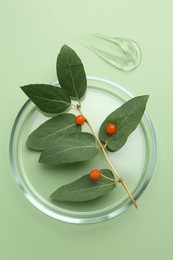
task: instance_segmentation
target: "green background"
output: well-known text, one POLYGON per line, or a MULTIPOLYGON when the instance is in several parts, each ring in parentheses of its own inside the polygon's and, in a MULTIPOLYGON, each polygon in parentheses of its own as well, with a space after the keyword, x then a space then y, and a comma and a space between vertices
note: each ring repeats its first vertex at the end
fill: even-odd
POLYGON ((173 43, 173 35, 172 30, 173 18, 172 14, 173 6, 172 0, 147 0, 143 1, 133 0, 108 0, 103 2, 99 0, 74 0, 70 1, 46 0, 1 0, 0 5, 0 75, 1 100, 0 105, 0 122, 1 126, 0 137, 1 160, 0 175, 0 259, 23 259, 27 260, 44 259, 114 259, 167 260, 172 259, 173 223, 173 190, 172 185, 173 181, 172 166, 172 131, 173 125, 172 117, 173 105, 172 101, 173 71, 173 53, 172 49, 173 43), (49 217, 38 210, 28 202, 15 182, 10 169, 8 151, 9 137, 14 118, 26 99, 25 95, 19 90, 19 86, 30 83, 49 83, 56 79, 55 67, 56 57, 61 46, 66 43, 75 49, 83 61, 87 75, 91 75, 109 79, 131 91, 134 95, 149 94, 150 98, 147 109, 154 123, 157 135, 158 147, 157 165, 152 180, 144 193, 138 201, 139 208, 137 212, 133 206, 123 214, 111 220, 102 223, 89 225, 78 225, 64 223, 49 217), (135 40, 140 44, 143 56, 141 65, 135 70, 129 73, 120 71, 100 59, 94 54, 76 43, 75 38, 82 33, 98 33, 116 37, 123 37, 135 40))

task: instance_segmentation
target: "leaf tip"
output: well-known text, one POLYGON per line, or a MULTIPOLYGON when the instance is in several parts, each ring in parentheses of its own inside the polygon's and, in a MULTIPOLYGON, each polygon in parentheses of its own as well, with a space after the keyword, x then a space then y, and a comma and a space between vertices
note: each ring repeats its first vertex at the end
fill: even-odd
POLYGON ((66 44, 64 44, 61 49, 60 52, 63 50, 71 50, 71 48, 66 44))
POLYGON ((49 199, 54 200, 54 191, 53 193, 49 195, 49 199))
POLYGON ((22 89, 24 91, 25 86, 19 86, 21 90, 22 89))
POLYGON ((149 98, 149 95, 144 95, 140 97, 143 98, 144 101, 147 102, 149 98))
POLYGON ((42 157, 43 151, 40 155, 40 156, 38 160, 39 163, 44 163, 43 156, 42 157))
POLYGON ((149 97, 149 95, 144 95, 144 97, 147 101, 149 97))

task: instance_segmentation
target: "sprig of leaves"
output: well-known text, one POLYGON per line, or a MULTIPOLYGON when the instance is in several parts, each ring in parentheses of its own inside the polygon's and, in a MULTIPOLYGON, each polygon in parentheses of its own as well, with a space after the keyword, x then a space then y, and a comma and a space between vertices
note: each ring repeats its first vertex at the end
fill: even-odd
POLYGON ((87 82, 84 67, 78 55, 69 46, 63 45, 57 58, 56 67, 58 80, 60 85, 59 87, 45 84, 32 84, 21 87, 23 91, 41 111, 54 115, 55 116, 42 124, 30 134, 27 140, 27 146, 31 149, 41 151, 39 162, 45 164, 54 165, 75 163, 92 160, 102 150, 109 165, 110 169, 104 169, 100 170, 102 176, 97 180, 91 179, 89 174, 85 175, 77 180, 61 187, 51 194, 50 198, 54 200, 63 201, 86 201, 95 199, 105 194, 116 187, 116 183, 120 182, 128 193, 134 204, 137 208, 136 202, 135 202, 124 181, 116 171, 112 165, 106 153, 105 148, 113 152, 118 151, 126 142, 128 137, 137 127, 144 113, 148 97, 147 95, 139 96, 131 99, 110 114, 103 122, 99 131, 99 136, 96 135, 87 118, 86 122, 93 133, 81 132, 82 128, 75 122, 76 116, 65 111, 72 105, 81 115, 81 101, 86 92, 87 82), (109 123, 113 123, 117 125, 117 130, 115 134, 111 135, 105 131, 106 127, 109 123), (72 104, 71 98, 78 101, 78 105, 72 104), (116 181, 115 176, 118 178, 116 181))

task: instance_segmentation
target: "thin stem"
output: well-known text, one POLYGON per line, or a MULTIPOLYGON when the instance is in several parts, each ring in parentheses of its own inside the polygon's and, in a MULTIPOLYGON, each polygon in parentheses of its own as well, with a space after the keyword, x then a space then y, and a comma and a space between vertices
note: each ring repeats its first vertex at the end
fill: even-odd
POLYGON ((78 105, 76 105, 72 103, 70 105, 76 109, 78 109, 78 105))
POLYGON ((104 148, 106 148, 110 140, 110 136, 109 136, 106 141, 104 145, 104 148))
MULTIPOLYGON (((98 143, 106 159, 114 174, 115 175, 117 176, 118 180, 123 186, 131 199, 135 207, 138 208, 137 204, 135 200, 129 190, 127 186, 122 178, 115 169, 110 160, 105 150, 105 148, 101 142, 100 141, 98 137, 88 120, 87 118, 86 120, 85 120, 87 124, 92 132, 98 143)), ((85 117, 82 112, 81 109, 80 103, 78 106, 77 104, 77 108, 81 115, 83 115, 85 117)))
POLYGON ((115 183, 116 185, 119 181, 120 180, 116 180, 108 177, 103 174, 101 174, 102 178, 103 176, 104 178, 109 180, 115 183))
POLYGON ((121 179, 120 181, 123 186, 127 192, 133 203, 136 208, 138 209, 138 206, 135 200, 127 187, 127 186, 122 178, 121 179))

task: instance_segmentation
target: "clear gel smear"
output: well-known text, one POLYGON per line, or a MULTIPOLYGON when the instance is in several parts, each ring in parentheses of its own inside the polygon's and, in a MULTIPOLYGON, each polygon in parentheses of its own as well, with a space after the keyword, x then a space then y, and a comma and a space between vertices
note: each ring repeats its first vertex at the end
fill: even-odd
POLYGON ((91 50, 92 51, 107 62, 111 64, 117 68, 123 71, 130 71, 138 67, 141 61, 142 56, 140 47, 139 46, 136 42, 130 39, 122 38, 115 38, 103 35, 97 34, 86 34, 78 37, 78 42, 85 47, 91 50))

